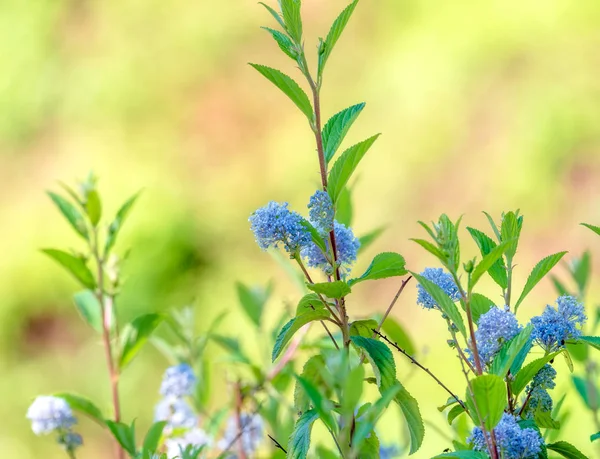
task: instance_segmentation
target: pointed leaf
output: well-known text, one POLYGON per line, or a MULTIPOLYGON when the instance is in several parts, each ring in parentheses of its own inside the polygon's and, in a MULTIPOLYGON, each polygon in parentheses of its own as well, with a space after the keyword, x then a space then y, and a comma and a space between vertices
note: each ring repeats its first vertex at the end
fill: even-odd
POLYGON ((599 235, 600 235, 600 227, 585 223, 581 223, 581 225, 586 227, 593 231, 595 233, 599 235))
POLYGON ((386 227, 380 227, 360 237, 359 238, 360 246, 358 250, 359 255, 365 250, 374 242, 379 238, 384 231, 385 231, 386 227))
POLYGON ((483 295, 477 293, 473 293, 471 297, 471 312, 474 323, 478 323, 480 316, 488 312, 491 308, 495 306, 493 301, 483 295))
MULTIPOLYGON (((483 257, 488 254, 498 245, 484 233, 474 228, 467 227, 467 229, 477 244, 483 257)), ((503 258, 501 257, 489 268, 488 273, 492 278, 501 288, 505 289, 507 288, 508 280, 506 269, 503 258)))
POLYGON ((490 250, 474 268, 469 280, 469 288, 470 292, 479 280, 503 255, 507 251, 511 250, 515 247, 518 241, 514 240, 505 241, 490 250))
POLYGON ((328 250, 323 237, 313 225, 306 219, 302 218, 300 221, 301 225, 309 232, 311 236, 311 240, 319 247, 324 254, 327 254, 328 250))
POLYGON ((337 424, 333 415, 332 404, 329 400, 325 399, 316 387, 309 381, 299 376, 297 376, 298 383, 306 393, 319 417, 331 431, 336 432, 338 428, 337 424))
POLYGON ((354 0, 351 4, 347 6, 335 20, 323 44, 322 52, 319 56, 318 75, 322 75, 326 63, 336 43, 340 37, 350 18, 359 0, 354 0))
POLYGON ((313 117, 313 108, 307 95, 293 79, 278 70, 265 66, 257 64, 249 64, 252 66, 288 96, 305 115, 310 121, 313 117))
POLYGON ((104 255, 107 256, 114 245, 117 237, 121 229, 126 218, 134 204, 139 196, 140 192, 138 192, 128 199, 121 207, 118 211, 114 219, 110 225, 108 229, 105 244, 104 255))
POLYGON ((316 410, 310 410, 301 415, 296 424, 289 440, 287 458, 296 459, 306 459, 307 457, 310 446, 312 426, 319 416, 316 410))
POLYGON ((287 30, 287 28, 283 20, 279 14, 272 8, 266 4, 262 2, 258 3, 265 7, 270 14, 274 17, 281 27, 285 30, 287 30))
POLYGON ((59 195, 52 192, 48 192, 49 196, 75 231, 85 239, 88 240, 88 231, 84 217, 75 206, 66 199, 59 195))
POLYGON ((105 424, 105 420, 101 411, 92 401, 85 397, 79 395, 68 393, 58 393, 54 396, 64 399, 68 403, 72 410, 86 415, 103 427, 105 424))
POLYGON ((558 263, 567 252, 560 252, 546 257, 536 264, 529 276, 521 294, 515 305, 515 312, 517 311, 518 307, 525 298, 543 277, 558 263))
POLYGON ((351 288, 346 282, 342 281, 334 281, 330 282, 318 283, 313 284, 307 283, 307 287, 312 291, 326 296, 330 298, 338 299, 343 297, 351 293, 351 288))
POLYGON ((102 308, 95 294, 90 290, 85 290, 79 292, 74 295, 74 301, 77 309, 84 321, 89 324, 92 328, 98 332, 102 332, 103 326, 102 308))
POLYGON ((497 425, 501 418, 507 403, 507 392, 506 387, 502 378, 495 375, 481 375, 473 379, 471 383, 473 393, 467 389, 466 403, 472 416, 477 426, 481 425, 483 421, 488 430, 492 429, 497 425))
MULTIPOLYGON (((311 383, 320 390, 320 391, 325 397, 329 396, 331 391, 327 385, 326 381, 323 375, 326 370, 326 364, 322 355, 318 354, 308 359, 304 366, 300 376, 311 383)), ((310 400, 306 392, 297 381, 294 392, 294 406, 296 410, 302 413, 308 410, 310 406, 310 400)))
POLYGON ((333 157, 352 125, 359 115, 365 106, 365 103, 361 103, 345 109, 334 115, 329 119, 323 128, 322 133, 323 143, 325 158, 328 163, 333 157))
POLYGON ((514 380, 511 384, 511 390, 514 396, 518 396, 521 392, 533 378, 544 366, 558 355, 558 351, 531 362, 524 367, 514 376, 514 380))
POLYGON ((444 259, 444 256, 442 252, 435 245, 428 241, 421 239, 416 239, 412 238, 414 239, 410 239, 418 244, 437 258, 441 261, 445 260, 444 259))
POLYGON ((344 151, 334 164, 329 174, 328 183, 328 192, 335 205, 342 190, 345 186, 361 160, 372 145, 379 136, 378 134, 353 146, 344 151))
POLYGON ((117 422, 109 420, 106 420, 106 424, 111 432, 115 438, 119 443, 131 456, 135 456, 136 452, 136 446, 134 433, 133 428, 121 422, 117 422))
POLYGON ((272 285, 269 285, 265 288, 258 286, 251 288, 240 282, 236 282, 236 288, 238 296, 238 299, 245 313, 256 326, 260 328, 262 315, 265 305, 269 298, 272 290, 272 285))
POLYGON ((143 448, 151 452, 155 452, 157 449, 162 436, 163 431, 167 423, 166 421, 161 421, 159 422, 155 422, 149 429, 145 437, 143 444, 143 448))
POLYGON ((509 341, 504 343, 498 353, 494 358, 488 373, 497 375, 503 378, 506 376, 512 365, 522 349, 528 344, 532 331, 531 324, 519 332, 514 338, 509 341))
POLYGON ((398 276, 403 276, 408 273, 405 267, 405 261, 401 254, 390 252, 386 252, 376 255, 367 269, 359 278, 352 279, 348 281, 349 286, 368 280, 374 280, 398 276))
POLYGON ((151 335, 164 318, 161 314, 151 313, 142 315, 136 318, 124 327, 121 339, 121 352, 119 360, 119 367, 122 369, 132 361, 143 346, 147 342, 151 335))
POLYGON ((547 449, 554 451, 560 454, 564 457, 568 459, 587 459, 587 456, 582 453, 575 447, 569 443, 564 441, 558 441, 558 442, 547 445, 547 449))
POLYGON ((302 39, 302 24, 300 10, 301 4, 301 0, 280 0, 281 9, 284 22, 285 22, 286 28, 290 35, 297 43, 301 43, 302 39))
POLYGON ((402 390, 395 396, 395 401, 399 406, 403 414, 408 425, 410 440, 410 449, 409 454, 412 454, 419 449, 423 442, 425 431, 423 420, 420 411, 417 400, 402 386, 402 390))
POLYGON ((308 311, 295 317, 283 326, 276 339, 272 354, 272 361, 275 361, 296 332, 305 325, 313 321, 327 319, 329 315, 328 311, 324 309, 320 309, 312 311, 308 311))
POLYGON ((574 341, 577 343, 583 343, 591 346, 598 350, 600 350, 600 337, 596 336, 581 336, 574 341))
POLYGON ((287 35, 277 30, 271 28, 265 27, 261 27, 265 30, 269 32, 276 42, 281 50, 288 56, 295 61, 298 55, 294 44, 287 35))
POLYGON ((48 255, 70 272, 81 284, 90 289, 94 289, 96 285, 94 277, 83 259, 72 255, 63 251, 55 249, 43 249, 42 252, 48 255))

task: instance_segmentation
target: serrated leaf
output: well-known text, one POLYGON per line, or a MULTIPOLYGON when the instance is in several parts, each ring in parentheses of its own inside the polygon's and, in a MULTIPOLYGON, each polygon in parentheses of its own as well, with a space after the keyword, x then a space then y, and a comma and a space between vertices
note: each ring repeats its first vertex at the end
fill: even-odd
POLYGON ((488 312, 491 308, 495 306, 494 302, 488 298, 481 294, 477 293, 473 293, 471 297, 471 304, 470 302, 472 318, 474 322, 478 324, 480 316, 488 312))
POLYGON ((378 134, 352 146, 343 152, 341 156, 335 162, 329 174, 328 183, 328 192, 334 204, 336 203, 342 190, 346 185, 352 174, 368 150, 379 136, 378 134))
POLYGON ((581 225, 586 227, 588 228, 598 235, 600 235, 600 227, 593 225, 585 223, 581 223, 581 225))
POLYGON ((83 320, 95 330, 100 333, 103 329, 103 324, 102 309, 95 294, 90 290, 86 290, 78 292, 74 296, 74 301, 77 309, 83 320))
POLYGON ((313 283, 314 284, 308 283, 306 284, 308 289, 312 291, 326 296, 329 298, 333 298, 338 299, 343 297, 351 293, 351 289, 347 282, 341 281, 331 281, 333 282, 313 283))
POLYGON ((378 322, 373 319, 365 319, 361 320, 358 320, 351 323, 350 328, 350 335, 367 337, 370 338, 373 336, 373 329, 378 327, 378 322))
POLYGON ((48 192, 49 196, 75 231, 86 240, 88 239, 88 229, 84 218, 77 208, 66 199, 59 195, 52 192, 48 192))
POLYGON ((312 122, 313 114, 312 106, 308 97, 306 94, 294 80, 280 71, 263 65, 255 64, 249 64, 258 71, 288 96, 305 115, 312 122))
POLYGON ((314 410, 309 410, 300 416, 296 424, 289 440, 287 458, 296 459, 306 459, 309 451, 310 445, 312 428, 314 423, 319 417, 318 413, 314 410))
POLYGON ((287 30, 292 38, 298 43, 301 43, 302 39, 302 23, 300 11, 301 4, 301 0, 281 0, 280 3, 282 12, 282 16, 286 26, 287 30))
POLYGON ((547 449, 554 451, 560 454, 564 457, 568 459, 586 459, 588 458, 575 447, 569 443, 564 441, 559 441, 554 443, 547 445, 547 449))
POLYGON ((510 211, 503 216, 500 230, 501 236, 503 242, 511 240, 515 241, 514 245, 507 248, 506 253, 507 260, 512 260, 516 253, 521 230, 522 221, 522 217, 518 217, 514 212, 510 211))
POLYGON ((85 397, 79 395, 68 393, 58 393, 53 395, 64 400, 68 403, 72 410, 86 415, 103 427, 105 424, 105 420, 101 411, 92 401, 85 397))
POLYGON ((514 376, 514 380, 511 384, 511 389, 512 393, 516 398, 533 378, 544 366, 558 355, 558 351, 531 362, 524 367, 514 376))
POLYGON ((292 319, 283 326, 276 339, 272 354, 272 361, 275 361, 296 332, 305 325, 311 322, 328 318, 329 314, 327 310, 322 309, 312 311, 308 311, 292 319))
POLYGON ((83 259, 72 255, 63 251, 55 249, 43 249, 42 252, 49 256, 61 265, 68 271, 84 286, 90 289, 94 289, 96 287, 96 283, 94 277, 83 259))
POLYGON ((318 69, 318 76, 322 75, 326 63, 336 43, 340 37, 350 18, 359 0, 354 0, 351 4, 346 7, 336 19, 332 25, 324 43, 324 48, 319 56, 318 69))
POLYGON ((144 439, 143 446, 144 449, 151 452, 155 452, 157 449, 162 436, 163 431, 167 423, 166 421, 159 421, 152 424, 147 433, 144 439))
MULTIPOLYGON (((498 245, 484 233, 476 229, 467 226, 467 229, 479 247, 482 257, 490 253, 498 245)), ((508 284, 508 278, 503 258, 501 257, 488 269, 488 273, 492 278, 502 289, 506 289, 508 284)))
MULTIPOLYGON (((327 384, 323 375, 326 370, 326 366, 325 361, 322 355, 316 354, 307 360, 300 376, 314 385, 327 397, 330 395, 331 391, 327 384)), ((297 411, 304 412, 308 410, 310 406, 310 401, 306 393, 299 383, 296 382, 294 393, 294 406, 297 411)))
POLYGON ((469 281, 469 288, 470 292, 479 280, 488 270, 494 266, 504 253, 516 247, 517 241, 515 240, 509 240, 501 243, 489 251, 475 267, 472 272, 469 281))
POLYGON ((494 358, 488 372, 505 378, 512 365, 522 349, 528 344, 532 331, 532 326, 530 325, 521 330, 514 338, 503 344, 500 350, 494 358))
POLYGON ((277 30, 267 27, 261 27, 265 30, 269 32, 278 45, 281 50, 289 57, 295 61, 297 57, 297 53, 295 49, 295 45, 289 37, 283 33, 277 30))
POLYGON ((398 276, 404 276, 407 272, 405 265, 405 260, 403 256, 399 254, 391 252, 387 252, 376 255, 367 269, 359 278, 352 279, 348 281, 349 286, 368 280, 375 280, 398 276))
POLYGON ((445 260, 444 259, 444 256, 440 250, 435 245, 428 241, 421 239, 416 239, 412 238, 414 239, 410 239, 418 244, 441 261, 445 260))
POLYGON ((506 387, 502 378, 495 375, 481 375, 473 379, 471 383, 472 393, 467 389, 466 404, 477 426, 483 422, 488 430, 492 429, 497 425, 501 418, 507 403, 507 392, 506 387))
POLYGON ((515 312, 517 311, 518 307, 525 298, 537 284, 562 258, 567 252, 560 252, 546 257, 536 264, 529 276, 521 294, 515 305, 515 312))
POLYGON ((399 406, 403 414, 408 425, 410 440, 410 447, 409 454, 412 454, 418 450, 422 445, 425 433, 425 429, 417 400, 403 387, 394 399, 399 406))
POLYGON ((130 211, 140 194, 140 191, 132 196, 121 206, 116 215, 114 219, 111 223, 108 228, 107 235, 105 243, 104 255, 106 257, 114 245, 116 241, 118 235, 123 226, 124 222, 130 211))
POLYGON ((132 361, 143 346, 147 342, 151 335, 164 318, 162 315, 154 313, 140 315, 124 327, 121 339, 121 350, 119 360, 119 368, 123 369, 132 361))
POLYGON ((115 438, 124 449, 132 456, 136 455, 136 450, 135 437, 134 433, 133 424, 131 427, 121 422, 117 422, 109 420, 106 420, 106 424, 109 429, 115 438))
POLYGON ((345 109, 332 116, 327 122, 323 128, 322 133, 324 153, 327 164, 332 159, 352 125, 359 115, 365 106, 365 103, 361 103, 345 109))
POLYGON ((274 17, 281 27, 285 30, 287 30, 287 28, 283 20, 279 14, 272 8, 266 4, 262 2, 258 3, 265 7, 270 14, 274 17))
POLYGON ((360 246, 358 250, 359 255, 365 250, 382 235, 386 228, 387 227, 379 227, 372 231, 359 237, 360 246))
POLYGON ((577 343, 583 343, 591 346, 598 350, 600 350, 600 337, 596 336, 580 336, 574 341, 577 343))
POLYGON ((331 401, 327 400, 311 382, 297 375, 298 382, 307 395, 315 411, 317 412, 318 416, 330 430, 334 433, 338 431, 338 426, 333 415, 332 407, 333 408, 331 401))
POLYGON ((466 335, 466 330, 463 319, 458 309, 450 297, 437 285, 434 282, 430 281, 417 273, 411 272, 413 276, 432 297, 443 313, 445 313, 452 322, 456 325, 458 329, 465 337, 466 335))

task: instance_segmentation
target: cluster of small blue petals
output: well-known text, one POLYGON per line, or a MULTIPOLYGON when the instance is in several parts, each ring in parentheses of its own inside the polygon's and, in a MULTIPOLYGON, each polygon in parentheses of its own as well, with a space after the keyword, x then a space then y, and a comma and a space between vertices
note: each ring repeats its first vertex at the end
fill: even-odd
MULTIPOLYGON (((500 421, 494 430, 495 435, 498 448, 503 459, 535 459, 541 451, 543 440, 537 431, 532 428, 525 428, 523 429, 519 426, 517 417, 505 413, 500 421)), ((471 435, 467 440, 473 447, 476 451, 487 451, 487 447, 484 435, 479 427, 475 427, 471 435)))
POLYGON ((553 366, 549 364, 547 364, 533 377, 531 387, 540 387, 544 389, 553 389, 556 385, 555 380, 557 373, 553 366))
POLYGON ((196 447, 207 446, 212 446, 212 438, 203 430, 199 428, 195 428, 190 430, 180 437, 170 438, 165 441, 165 445, 167 449, 167 455, 168 459, 174 459, 183 457, 182 453, 190 446, 196 447))
POLYGON ((553 401, 547 390, 539 386, 532 388, 530 394, 529 399, 525 408, 524 412, 526 419, 534 419, 535 415, 538 410, 541 412, 551 412, 553 408, 553 401))
MULTIPOLYGON (((441 268, 427 268, 420 274, 426 279, 434 283, 439 287, 454 301, 458 301, 460 298, 460 292, 452 276, 441 268)), ((419 284, 417 286, 418 292, 417 303, 427 309, 439 308, 438 305, 430 294, 419 284)))
POLYGON ((281 244, 288 253, 294 254, 304 246, 311 242, 311 237, 309 233, 302 224, 302 218, 299 214, 288 209, 288 203, 282 204, 272 201, 269 204, 257 210, 250 216, 249 221, 257 242, 260 247, 265 250, 271 247, 277 247, 281 244))
POLYGON ((192 395, 196 386, 197 380, 191 367, 186 362, 178 365, 172 366, 165 371, 161 385, 160 394, 166 397, 173 397, 178 398, 192 395))
POLYGON ((253 457, 262 442, 264 438, 264 424, 261 416, 257 414, 242 413, 240 417, 241 430, 236 417, 231 417, 228 421, 224 434, 218 445, 220 449, 224 449, 230 446, 232 442, 241 441, 242 448, 247 456, 253 457), (240 437, 239 433, 240 429, 242 433, 240 437))
POLYGON ((62 398, 51 396, 38 396, 30 406, 25 417, 31 421, 33 431, 36 435, 47 434, 56 431, 61 431, 68 430, 77 422, 68 403, 62 398))
POLYGON ((492 307, 489 311, 480 316, 477 329, 475 333, 475 337, 480 358, 482 363, 487 366, 489 364, 500 349, 503 343, 511 339, 517 335, 521 329, 515 316, 511 311, 506 308, 502 309, 497 307, 492 307))
POLYGON ((334 206, 328 193, 322 190, 317 190, 311 197, 308 205, 309 213, 309 218, 311 222, 319 232, 323 234, 328 233, 333 229, 334 223, 334 206))
POLYGON ((549 352, 557 350, 564 347, 566 339, 578 338, 581 334, 580 327, 585 323, 586 317, 583 305, 575 298, 569 295, 565 295, 558 298, 556 302, 557 308, 548 305, 542 314, 531 319, 533 327, 532 338, 543 348, 549 352))
POLYGON ((197 416, 190 405, 183 399, 172 397, 167 397, 160 401, 155 407, 154 422, 167 421, 165 432, 171 431, 174 429, 190 429, 196 426, 198 421, 197 416))
MULTIPOLYGON (((343 274, 347 273, 356 261, 357 256, 357 252, 360 246, 360 241, 354 235, 353 230, 338 222, 334 221, 334 232, 336 240, 337 258, 338 266, 343 274)), ((333 272, 333 268, 326 258, 321 250, 315 243, 312 242, 302 250, 301 254, 310 267, 322 269, 326 274, 331 275, 333 272)), ((329 238, 325 236, 325 244, 329 249, 329 238)))
POLYGON ((71 451, 83 445, 83 440, 80 434, 73 432, 69 431, 59 436, 58 443, 63 446, 66 450, 71 451))
POLYGON ((397 446, 393 445, 388 445, 390 446, 380 446, 379 453, 379 458, 382 459, 391 459, 396 458, 400 456, 400 452, 397 446))

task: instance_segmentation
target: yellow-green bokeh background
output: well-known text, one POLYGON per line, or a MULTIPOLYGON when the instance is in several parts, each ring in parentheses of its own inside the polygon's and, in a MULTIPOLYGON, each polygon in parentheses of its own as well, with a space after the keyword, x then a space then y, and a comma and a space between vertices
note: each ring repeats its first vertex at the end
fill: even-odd
MULTIPOLYGON (((120 313, 125 320, 146 309, 158 310, 194 302, 201 326, 223 309, 230 309, 229 330, 242 337, 245 323, 237 311, 233 280, 253 283, 286 277, 273 260, 256 249, 246 219, 251 211, 271 199, 289 202, 300 211, 318 184, 317 161, 308 125, 292 104, 245 63, 252 61, 280 68, 300 79, 292 63, 259 27, 273 21, 254 1, 60 0, 3 0, 0 4, 0 395, 0 456, 21 459, 62 457, 49 438, 34 438, 23 415, 34 395, 72 389, 108 402, 101 348, 78 318, 69 299, 76 285, 36 249, 47 246, 73 246, 77 243, 43 192, 59 180, 74 181, 92 169, 98 174, 108 213, 140 187, 145 190, 124 232, 118 248, 132 248, 120 313)), ((325 116, 363 100, 368 104, 348 139, 356 142, 376 132, 384 133, 362 164, 355 187, 355 228, 359 235, 385 222, 389 229, 358 264, 361 270, 376 251, 393 250, 404 254, 411 268, 420 270, 433 260, 407 239, 423 234, 415 221, 435 219, 442 211, 473 226, 487 227, 481 209, 498 216, 500 211, 520 208, 526 218, 516 271, 520 288, 531 265, 547 254, 567 249, 574 255, 589 247, 594 251, 595 272, 589 306, 600 297, 600 239, 577 224, 583 221, 600 223, 600 3, 596 0, 500 0, 446 2, 438 0, 362 0, 329 62, 322 94, 325 116)), ((416 306, 414 286, 403 296, 394 314, 412 331, 427 365, 456 388, 463 387, 455 361, 444 345, 442 324, 416 306)), ((149 348, 123 378, 125 414, 148 424, 164 360, 149 348)), ((312 51, 345 0, 304 0, 306 48, 312 51)), ((424 375, 413 375, 406 385, 420 401, 424 417, 447 432, 444 418, 434 409, 446 395, 424 375)), ((349 307, 357 316, 384 309, 397 284, 383 281, 358 287, 349 307)), ((592 455, 588 440, 594 426, 573 392, 567 400, 573 415, 563 437, 592 455)), ((81 423, 89 445, 82 450, 82 459, 107 457, 106 440, 89 422, 81 423)), ((548 281, 538 287, 522 310, 524 321, 555 297, 548 281)), ((274 317, 284 301, 293 302, 297 294, 284 279, 268 307, 274 317)), ((449 445, 429 428, 425 447, 414 458, 427 458, 449 445)), ((568 388, 565 365, 558 363, 563 375, 555 394, 568 388)), ((398 357, 400 377, 411 369, 398 357)), ((395 431, 384 426, 382 436, 391 441, 395 431)), ((474 254, 474 246, 468 242, 465 253, 474 254)))

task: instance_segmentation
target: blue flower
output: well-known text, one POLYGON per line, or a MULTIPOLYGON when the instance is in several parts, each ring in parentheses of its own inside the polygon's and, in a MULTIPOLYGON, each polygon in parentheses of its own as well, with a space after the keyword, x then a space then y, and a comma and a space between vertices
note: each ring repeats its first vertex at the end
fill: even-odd
POLYGON ((54 431, 68 430, 77 422, 68 403, 62 398, 51 396, 38 396, 31 405, 28 410, 26 416, 31 421, 33 432, 37 435, 48 434, 54 431))
POLYGON ((553 389, 557 384, 553 381, 556 377, 557 373, 555 369, 550 364, 546 364, 533 378, 531 386, 534 387, 540 387, 544 389, 553 389))
MULTIPOLYGON (((513 338, 519 333, 521 329, 515 316, 508 308, 502 309, 493 306, 489 311, 480 316, 477 329, 475 333, 475 337, 480 358, 483 365, 489 365, 497 353, 505 342, 513 338)), ((467 351, 471 354, 471 351, 467 351)))
POLYGON ((197 380, 191 367, 186 362, 178 365, 170 367, 165 371, 160 390, 160 394, 166 397, 173 397, 178 398, 192 395, 195 389, 197 380))
POLYGON ((395 445, 391 445, 387 446, 380 446, 379 451, 379 458, 382 459, 392 459, 400 456, 400 452, 397 446, 395 445))
POLYGON ((241 433, 240 437, 240 429, 238 425, 238 419, 235 417, 230 417, 227 424, 224 434, 218 445, 221 450, 231 446, 232 442, 241 441, 242 447, 247 456, 253 457, 263 440, 264 436, 264 429, 262 417, 257 414, 242 413, 240 417, 241 433))
MULTIPOLYGON (((494 430, 495 435, 500 454, 503 459, 535 459, 541 451, 543 440, 538 432, 532 428, 521 428, 518 423, 518 419, 510 414, 504 413, 500 421, 494 430)), ((484 435, 480 427, 475 427, 467 441, 470 444, 478 451, 487 451, 487 447, 484 435)))
POLYGON ((272 201, 269 204, 257 210, 250 216, 249 221, 257 242, 264 251, 270 247, 277 247, 281 244, 288 253, 294 254, 304 246, 311 242, 311 237, 309 233, 302 223, 303 219, 299 214, 288 209, 288 203, 282 204, 272 201))
POLYGON ((83 441, 82 436, 78 434, 70 431, 68 431, 63 434, 59 436, 58 443, 64 447, 68 451, 72 451, 78 447, 83 446, 83 441))
POLYGON ((182 452, 186 451, 190 446, 196 448, 204 446, 212 446, 212 438, 203 430, 199 428, 195 428, 185 433, 183 436, 168 439, 164 442, 167 449, 167 455, 169 459, 180 458, 182 457, 182 452))
MULTIPOLYGON (((355 263, 357 256, 357 252, 360 246, 360 242, 354 235, 352 230, 339 222, 334 221, 334 232, 336 240, 337 256, 338 265, 343 274, 349 272, 351 267, 355 263)), ((321 250, 315 243, 312 242, 302 250, 301 254, 307 261, 308 266, 321 269, 330 276, 333 272, 332 266, 326 258, 321 250)), ((328 249, 329 247, 329 236, 323 238, 328 249)))
POLYGON ((547 390, 539 386, 538 386, 531 389, 529 399, 525 408, 524 412, 525 418, 530 419, 534 419, 535 415, 538 410, 541 412, 551 412, 553 408, 553 401, 547 390))
POLYGON ((190 429, 196 426, 198 421, 198 417, 189 404, 183 399, 172 397, 167 397, 159 402, 155 407, 155 411, 154 422, 167 421, 166 432, 172 431, 174 429, 190 429))
POLYGON ((566 295, 558 298, 556 302, 557 308, 548 305, 542 314, 531 319, 533 327, 532 338, 543 348, 548 352, 555 351, 565 346, 565 340, 577 338, 581 335, 580 327, 585 323, 586 317, 583 305, 572 296, 566 295))
POLYGON ((311 197, 308 205, 309 213, 309 219, 318 231, 324 234, 329 232, 333 229, 334 223, 334 206, 328 193, 322 190, 317 190, 311 197))
MULTIPOLYGON (((460 298, 460 292, 452 276, 441 268, 427 268, 420 274, 426 279, 432 282, 442 289, 453 301, 458 301, 460 298)), ((418 292, 417 303, 427 309, 439 308, 438 305, 430 294, 419 284, 417 286, 418 292)))

